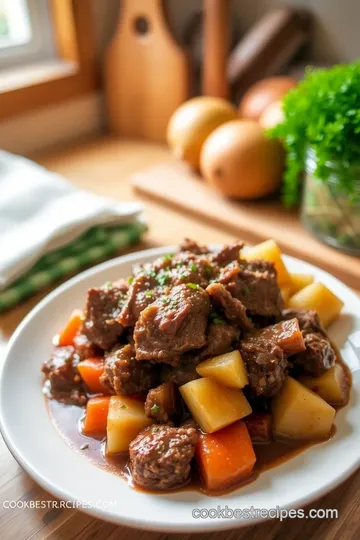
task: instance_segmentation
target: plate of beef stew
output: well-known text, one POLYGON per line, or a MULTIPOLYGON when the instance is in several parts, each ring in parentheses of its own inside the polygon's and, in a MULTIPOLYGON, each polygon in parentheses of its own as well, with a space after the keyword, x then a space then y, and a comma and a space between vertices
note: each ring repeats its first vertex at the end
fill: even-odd
POLYGON ((149 250, 109 261, 85 272, 65 283, 43 300, 23 321, 11 339, 1 376, 0 397, 0 424, 4 439, 16 459, 40 485, 61 499, 81 501, 83 510, 105 520, 141 528, 174 531, 218 530, 253 524, 257 520, 235 519, 195 519, 193 511, 227 506, 232 509, 301 507, 332 489, 359 467, 359 387, 360 299, 335 277, 307 263, 283 255, 272 240, 247 249, 239 242, 224 246, 203 246, 187 239, 180 246, 149 250))

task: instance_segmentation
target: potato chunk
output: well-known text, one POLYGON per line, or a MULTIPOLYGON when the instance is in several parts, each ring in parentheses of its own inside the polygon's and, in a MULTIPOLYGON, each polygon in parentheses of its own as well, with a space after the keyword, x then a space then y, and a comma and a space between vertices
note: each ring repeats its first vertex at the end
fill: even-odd
POLYGON ((273 429, 275 436, 284 437, 301 440, 326 438, 330 433, 336 410, 332 407, 316 394, 291 377, 288 377, 279 395, 274 398, 272 402, 273 424, 273 429))
POLYGON ((270 239, 252 247, 246 252, 242 253, 242 257, 247 260, 262 259, 269 261, 273 263, 276 269, 277 273, 277 280, 280 287, 283 287, 288 285, 292 285, 292 280, 290 275, 282 259, 282 255, 280 249, 274 240, 270 239))
POLYGON ((118 396, 111 396, 107 421, 107 452, 112 453, 127 452, 131 441, 136 437, 141 430, 153 423, 153 421, 145 415, 144 404, 139 400, 132 398, 116 395, 118 396))
POLYGON ((292 286, 288 285, 287 286, 283 286, 280 290, 281 292, 282 298, 284 302, 285 307, 289 306, 288 305, 288 302, 290 298, 293 293, 292 286))
POLYGON ((308 285, 309 285, 314 282, 314 276, 307 274, 295 273, 291 273, 290 276, 291 276, 292 284, 291 288, 292 292, 293 295, 308 285))
POLYGON ((288 302, 289 307, 299 309, 315 309, 317 312, 324 327, 326 327, 337 318, 344 304, 340 299, 323 284, 316 282, 318 283, 313 283, 307 286, 291 297, 288 302))
POLYGON ((299 378, 299 381, 309 389, 316 393, 328 403, 337 405, 344 404, 348 401, 350 385, 347 375, 342 365, 337 363, 322 375, 318 377, 303 376, 299 378))
POLYGON ((248 384, 248 377, 244 362, 238 350, 236 350, 231 352, 214 357, 204 361, 199 364, 196 369, 199 375, 203 377, 208 377, 225 386, 233 388, 242 388, 248 384))
POLYGON ((252 412, 251 407, 241 390, 223 387, 210 378, 201 378, 192 381, 180 387, 180 391, 183 398, 194 418, 204 432, 211 433, 216 431, 246 416, 252 412))

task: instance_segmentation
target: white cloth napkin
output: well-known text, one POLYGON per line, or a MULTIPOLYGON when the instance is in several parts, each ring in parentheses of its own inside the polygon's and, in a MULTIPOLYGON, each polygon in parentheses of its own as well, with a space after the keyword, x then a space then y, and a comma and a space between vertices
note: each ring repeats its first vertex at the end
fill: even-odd
POLYGON ((113 225, 121 223, 131 223, 140 218, 142 208, 139 204, 130 202, 120 202, 85 191, 76 188, 59 175, 51 172, 29 160, 0 150, 0 289, 4 288, 26 271, 44 254, 69 243, 95 225, 113 225))

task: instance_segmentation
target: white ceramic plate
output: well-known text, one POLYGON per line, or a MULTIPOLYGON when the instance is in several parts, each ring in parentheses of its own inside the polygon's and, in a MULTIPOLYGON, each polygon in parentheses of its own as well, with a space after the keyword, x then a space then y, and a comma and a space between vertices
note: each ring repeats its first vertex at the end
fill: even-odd
POLYGON ((93 508, 82 508, 87 512, 97 517, 117 523, 141 528, 171 531, 188 531, 195 532, 217 530, 255 524, 256 520, 194 519, 191 512, 196 508, 215 508, 219 505, 242 509, 254 507, 267 509, 279 507, 294 508, 302 507, 334 488, 356 470, 360 461, 360 401, 359 397, 360 379, 360 361, 349 344, 349 336, 360 329, 360 299, 342 283, 322 270, 294 258, 286 257, 286 263, 291 272, 311 273, 337 294, 345 303, 343 314, 331 327, 330 336, 338 346, 353 375, 353 387, 350 403, 336 415, 336 434, 330 441, 316 445, 280 466, 262 474, 256 481, 225 496, 214 498, 190 491, 159 495, 147 494, 131 489, 123 479, 96 466, 68 446, 51 422, 44 404, 40 366, 50 355, 52 337, 64 323, 73 308, 83 306, 87 288, 130 275, 132 263, 144 263, 169 252, 173 248, 161 248, 142 252, 106 262, 75 277, 57 289, 36 306, 20 325, 10 341, 0 383, 0 426, 5 441, 13 455, 24 469, 45 489, 62 500, 83 501, 93 508))

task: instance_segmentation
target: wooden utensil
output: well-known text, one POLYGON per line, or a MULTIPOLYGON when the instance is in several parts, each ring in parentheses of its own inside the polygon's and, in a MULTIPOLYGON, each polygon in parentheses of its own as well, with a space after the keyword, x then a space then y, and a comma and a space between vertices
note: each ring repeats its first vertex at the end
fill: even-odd
POLYGON ((204 37, 203 44, 204 48, 203 61, 202 94, 216 97, 227 98, 228 94, 227 65, 229 51, 230 33, 229 6, 229 0, 203 0, 204 12, 204 37))
POLYGON ((241 95, 251 84, 264 77, 278 74, 284 66, 288 64, 290 60, 299 49, 308 40, 310 17, 307 12, 284 7, 274 10, 264 16, 242 39, 232 52, 229 59, 227 71, 229 83, 236 96, 241 95))
POLYGON ((143 137, 150 140, 161 142, 165 140, 167 124, 171 115, 179 105, 189 97, 190 85, 189 58, 176 42, 169 29, 164 11, 163 0, 122 0, 120 18, 117 30, 107 52, 105 67, 106 100, 109 126, 113 133, 130 137, 143 137))

